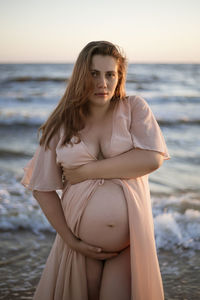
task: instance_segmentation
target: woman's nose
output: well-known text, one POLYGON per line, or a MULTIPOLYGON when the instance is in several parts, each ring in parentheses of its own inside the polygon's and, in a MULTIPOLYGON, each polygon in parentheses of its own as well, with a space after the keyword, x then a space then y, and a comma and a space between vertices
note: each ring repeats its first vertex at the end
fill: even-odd
POLYGON ((102 76, 99 77, 98 83, 98 87, 103 88, 107 87, 107 82, 106 77, 102 75, 102 76))

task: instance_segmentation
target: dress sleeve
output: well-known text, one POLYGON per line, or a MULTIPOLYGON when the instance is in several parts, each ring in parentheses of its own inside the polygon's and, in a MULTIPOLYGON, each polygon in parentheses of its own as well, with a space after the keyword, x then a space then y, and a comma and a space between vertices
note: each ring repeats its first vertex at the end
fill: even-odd
POLYGON ((159 126, 149 106, 145 100, 140 96, 131 96, 129 100, 130 100, 131 110, 131 123, 130 130, 134 147, 137 148, 156 151, 162 154, 165 160, 170 159, 170 157, 163 135, 159 126))
POLYGON ((61 165, 57 163, 56 158, 56 147, 58 143, 59 139, 59 135, 55 135, 51 140, 48 148, 45 150, 44 146, 39 146, 36 151, 33 157, 24 168, 25 172, 21 182, 25 187, 31 190, 46 191, 52 191, 60 189, 63 189, 62 176, 62 170, 61 165))

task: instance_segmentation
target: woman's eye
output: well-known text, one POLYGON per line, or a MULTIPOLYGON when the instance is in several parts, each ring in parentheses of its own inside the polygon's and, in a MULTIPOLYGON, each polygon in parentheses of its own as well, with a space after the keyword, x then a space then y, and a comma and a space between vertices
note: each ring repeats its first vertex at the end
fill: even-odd
POLYGON ((113 73, 108 73, 108 77, 114 78, 115 76, 115 74, 113 73))
POLYGON ((92 77, 96 77, 97 75, 97 73, 95 72, 91 72, 92 77))

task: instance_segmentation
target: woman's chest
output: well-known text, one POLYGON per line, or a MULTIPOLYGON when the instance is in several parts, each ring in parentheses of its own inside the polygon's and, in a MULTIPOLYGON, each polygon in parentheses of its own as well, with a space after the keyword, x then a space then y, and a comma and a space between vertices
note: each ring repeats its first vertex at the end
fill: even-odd
POLYGON ((81 140, 85 145, 88 149, 91 154, 98 159, 102 159, 106 157, 109 150, 110 143, 112 138, 112 132, 113 128, 112 123, 107 120, 102 122, 95 125, 86 127, 80 134, 81 140))
POLYGON ((68 166, 76 166, 84 164, 94 160, 98 160, 106 158, 110 158, 128 151, 133 148, 133 144, 132 137, 130 131, 130 119, 126 110, 121 110, 114 113, 112 117, 97 123, 91 124, 91 123, 86 125, 85 128, 79 131, 81 142, 76 144, 76 139, 75 137, 71 139, 73 145, 67 145, 63 147, 57 147, 57 161, 68 166))

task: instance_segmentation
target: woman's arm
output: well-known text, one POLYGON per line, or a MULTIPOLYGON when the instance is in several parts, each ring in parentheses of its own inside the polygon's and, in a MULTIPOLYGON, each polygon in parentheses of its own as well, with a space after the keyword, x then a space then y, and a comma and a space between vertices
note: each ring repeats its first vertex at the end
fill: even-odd
POLYGON ((85 170, 87 174, 88 179, 101 178, 109 179, 114 178, 122 178, 126 179, 131 178, 136 178, 147 174, 152 172, 157 169, 161 166, 163 160, 162 155, 155 151, 136 149, 134 149, 127 152, 114 157, 102 160, 97 161, 91 164, 85 165, 85 170))
POLYGON ((63 211, 61 204, 61 201, 58 195, 55 191, 48 192, 44 192, 35 190, 33 192, 33 196, 35 197, 39 204, 43 212, 47 218, 50 223, 66 243, 70 246, 75 242, 76 238, 70 230, 68 226, 67 225, 63 211))
POLYGON ((136 178, 147 174, 152 172, 157 169, 162 165, 163 159, 162 155, 155 151, 138 149, 134 149, 127 152, 111 158, 100 160, 95 161, 74 169, 64 169, 64 175, 66 179, 72 184, 78 183, 88 179, 99 179, 103 178, 106 179, 119 178, 123 179, 136 178))

